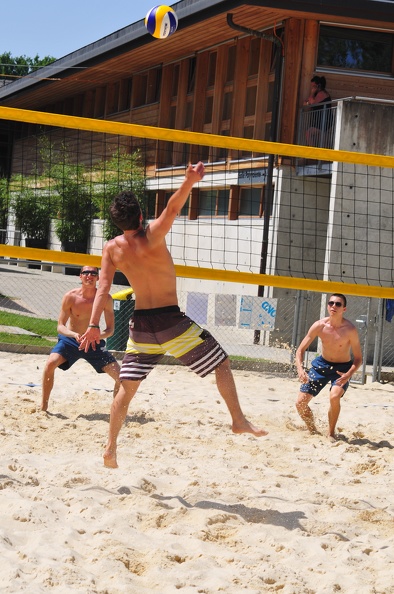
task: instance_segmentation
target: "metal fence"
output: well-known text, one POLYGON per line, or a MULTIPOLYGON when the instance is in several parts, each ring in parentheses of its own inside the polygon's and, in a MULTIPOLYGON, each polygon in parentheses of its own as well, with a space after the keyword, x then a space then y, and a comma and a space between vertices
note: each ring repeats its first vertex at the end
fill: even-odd
POLYGON ((300 110, 298 126, 298 133, 297 144, 311 146, 318 148, 334 148, 334 144, 336 124, 337 102, 331 101, 330 102, 320 103, 310 107, 304 107, 300 110))
MULTIPOLYGON (((202 326, 208 328, 221 343, 232 359, 234 367, 273 371, 274 372, 295 375, 294 360, 295 350, 313 322, 326 315, 327 295, 315 292, 266 288, 269 298, 246 295, 179 291, 179 306, 202 326), (253 319, 253 308, 257 303, 258 316, 253 319), (262 309, 271 322, 262 318, 262 309)), ((56 324, 63 294, 79 284, 79 267, 6 259, 0 259, 0 351, 49 353, 51 347, 56 341, 56 324), (29 330, 32 320, 36 322, 34 331, 29 330)), ((353 378, 352 382, 365 383, 368 375, 373 381, 392 381, 394 373, 394 334, 390 320, 391 304, 389 300, 350 296, 345 316, 358 328, 363 354, 363 365, 353 378)), ((126 345, 128 332, 128 321, 134 308, 133 295, 122 282, 122 278, 114 278, 120 284, 114 284, 111 292, 114 298, 115 320, 115 333, 108 341, 108 348, 122 355, 126 345)), ((311 360, 320 350, 319 342, 315 341, 305 355, 305 363, 308 367, 311 360)))

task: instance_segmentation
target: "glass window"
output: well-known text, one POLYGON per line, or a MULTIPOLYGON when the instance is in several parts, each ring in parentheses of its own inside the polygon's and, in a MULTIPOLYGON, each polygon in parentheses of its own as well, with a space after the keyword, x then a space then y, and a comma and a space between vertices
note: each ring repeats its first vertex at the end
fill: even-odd
POLYGON ((236 54, 236 47, 237 46, 233 45, 229 47, 228 52, 227 71, 226 78, 226 82, 232 82, 234 79, 235 68, 236 54))
POLYGON ((177 97, 178 93, 179 79, 179 73, 180 69, 179 68, 179 64, 178 64, 174 66, 172 84, 172 97, 177 97))
POLYGON ((134 108, 143 106, 146 102, 146 98, 148 77, 147 74, 142 74, 134 76, 134 86, 133 103, 132 107, 134 108))
POLYGON ((336 68, 377 72, 386 73, 392 73, 393 45, 394 36, 388 33, 365 30, 352 29, 327 26, 321 25, 320 30, 317 62, 317 66, 336 68))
POLYGON ((223 189, 218 191, 217 200, 217 210, 216 214, 219 215, 227 215, 228 213, 229 199, 229 190, 223 189))
POLYGON ((193 92, 194 90, 195 85, 196 67, 196 59, 197 58, 193 57, 189 59, 188 82, 188 86, 187 91, 188 94, 193 92))
POLYGON ((192 126, 193 106, 193 105, 192 101, 188 101, 186 105, 185 124, 185 129, 190 130, 192 126))
POLYGON ((199 196, 199 216, 206 216, 215 214, 216 202, 216 190, 210 191, 200 191, 199 196))
POLYGON ((147 104, 157 102, 160 96, 161 80, 161 75, 162 73, 161 68, 157 68, 149 70, 148 77, 147 97, 146 102, 147 104))
POLYGON ((229 120, 231 117, 232 109, 232 105, 233 95, 232 91, 228 91, 230 92, 225 92, 223 98, 223 109, 222 120, 229 120))
POLYGON ((260 210, 261 196, 261 188, 241 188, 240 194, 240 198, 239 215, 250 216, 261 216, 260 210))
POLYGON ((131 78, 121 80, 121 85, 119 105, 119 111, 128 110, 130 107, 131 98, 132 84, 132 78, 131 78))
POLYGON ((200 191, 199 196, 199 216, 210 216, 227 215, 228 211, 229 195, 229 190, 222 189, 218 190, 200 191))
POLYGON ((246 101, 245 116, 254 116, 255 114, 256 106, 257 86, 247 87, 246 97, 246 101))
POLYGON ((204 123, 208 124, 212 122, 213 107, 213 96, 209 96, 207 97, 206 98, 205 110, 204 123))
POLYGON ((249 59, 248 70, 248 76, 253 76, 258 74, 259 61, 260 45, 260 38, 252 38, 250 45, 249 59))
POLYGON ((207 86, 210 87, 214 86, 216 75, 216 68, 217 54, 216 52, 212 52, 209 57, 208 79, 207 86))

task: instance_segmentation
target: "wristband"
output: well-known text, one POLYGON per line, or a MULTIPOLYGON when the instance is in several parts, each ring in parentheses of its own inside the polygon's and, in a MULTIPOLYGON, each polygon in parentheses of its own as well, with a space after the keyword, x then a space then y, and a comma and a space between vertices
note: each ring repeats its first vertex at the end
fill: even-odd
POLYGON ((100 329, 100 326, 96 325, 95 325, 91 324, 93 325, 88 325, 88 328, 95 328, 100 329))

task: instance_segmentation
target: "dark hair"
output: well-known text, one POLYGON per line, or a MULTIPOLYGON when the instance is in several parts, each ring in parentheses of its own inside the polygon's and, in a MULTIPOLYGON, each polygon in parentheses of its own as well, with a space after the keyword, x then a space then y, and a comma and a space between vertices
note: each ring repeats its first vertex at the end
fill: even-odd
POLYGON ((136 230, 140 225, 141 210, 139 202, 132 191, 123 191, 114 197, 113 201, 109 209, 111 220, 117 227, 123 231, 128 230, 136 230))
POLYGON ((342 299, 343 301, 343 306, 346 307, 347 305, 347 301, 346 296, 340 293, 332 293, 331 296, 337 297, 342 299))
POLYGON ((325 90, 326 84, 326 80, 324 76, 318 76, 316 75, 312 77, 311 82, 313 82, 320 86, 322 90, 325 90))

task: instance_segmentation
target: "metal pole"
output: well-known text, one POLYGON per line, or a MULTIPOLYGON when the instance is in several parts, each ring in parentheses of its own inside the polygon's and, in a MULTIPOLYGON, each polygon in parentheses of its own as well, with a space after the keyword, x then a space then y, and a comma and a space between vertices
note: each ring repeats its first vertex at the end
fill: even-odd
MULTIPOLYGON (((282 74, 284 58, 282 44, 278 37, 266 34, 260 31, 251 29, 234 23, 232 13, 227 13, 227 22, 230 27, 234 29, 269 41, 275 44, 278 49, 278 53, 275 57, 275 79, 274 84, 272 116, 269 141, 273 142, 277 141, 280 110, 279 106, 282 74)), ((273 183, 274 155, 270 154, 268 159, 266 189, 265 196, 263 218, 264 222, 260 261, 260 274, 266 274, 267 268, 270 218, 272 213, 274 198, 273 183)), ((260 330, 255 330, 254 335, 254 344, 260 344, 260 330)), ((264 286, 258 286, 258 296, 264 296, 264 286)))

